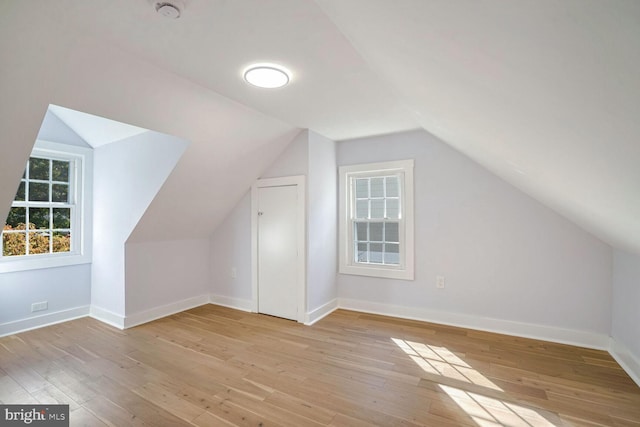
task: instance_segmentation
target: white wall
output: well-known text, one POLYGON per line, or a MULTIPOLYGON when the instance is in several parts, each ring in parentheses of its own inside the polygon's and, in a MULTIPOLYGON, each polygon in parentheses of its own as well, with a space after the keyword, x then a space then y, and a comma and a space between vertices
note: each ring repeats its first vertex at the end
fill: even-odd
POLYGON ((342 165, 415 158, 415 231, 416 281, 389 280, 339 274, 338 285, 341 302, 359 308, 513 333, 600 347, 604 347, 610 330, 612 252, 610 247, 500 179, 423 130, 338 143, 338 164, 342 165), (446 276, 446 289, 438 290, 435 286, 436 275, 446 276))
POLYGON ((88 314, 90 301, 91 264, 86 264, 56 268, 51 268, 0 274, 0 336, 28 329, 71 318, 88 314), (31 303, 48 301, 48 307, 47 311, 31 312, 31 303))
POLYGON ((337 291, 336 281, 337 263, 337 182, 336 149, 335 142, 309 130, 308 157, 309 161, 307 187, 308 208, 307 213, 308 218, 307 227, 307 311, 311 312, 320 309, 319 315, 325 314, 321 307, 329 305, 328 309, 337 304, 337 291))
POLYGON ((612 353, 640 386, 640 256, 615 249, 613 267, 613 302, 612 325, 612 353))
MULTIPOLYGON (((121 327, 125 314, 125 242, 158 191, 186 148, 187 143, 177 138, 150 131, 102 146, 94 150, 94 234, 91 302, 93 315, 121 327)), ((176 218, 176 226, 192 226, 179 223, 179 218, 176 218)), ((133 288, 127 290, 129 296, 137 290, 133 288)))
POLYGON ((249 190, 229 215, 212 235, 210 241, 210 270, 212 301, 218 303, 247 310, 251 310, 252 289, 251 276, 251 198, 249 190), (236 272, 234 278, 231 270, 236 272))
MULTIPOLYGON (((336 305, 337 292, 335 279, 336 269, 336 187, 336 174, 335 143, 311 131, 304 130, 300 132, 272 165, 262 174, 260 178, 272 178, 297 175, 307 175, 307 312, 315 312, 307 320, 312 321, 336 305)), ((251 306, 251 213, 250 192, 248 192, 211 237, 211 258, 212 298, 213 302, 249 310, 251 306)))
POLYGON ((260 175, 260 179, 282 177, 300 175, 307 175, 309 166, 309 146, 308 142, 309 136, 309 131, 303 129, 287 146, 276 160, 260 175))
MULTIPOLYGON (((0 336, 62 320, 88 313, 90 301, 91 277, 91 264, 79 265, 31 270, 0 274, 0 336), (48 301, 48 309, 31 313, 31 303, 48 301)), ((91 148, 80 137, 54 115, 47 111, 36 139, 87 148, 91 148)), ((84 229, 86 242, 91 242, 91 218, 86 221, 84 229)), ((92 170, 86 170, 86 182, 91 182, 92 170)), ((14 189, 14 197, 20 177, 18 177, 14 185, 5 185, 14 189)), ((91 206, 87 210, 87 214, 91 215, 91 206)), ((91 193, 85 195, 91 201, 91 193)), ((87 163, 91 165, 90 158, 87 163)))
MULTIPOLYGON (((222 223, 212 234, 210 240, 211 256, 210 267, 212 302, 225 305, 247 310, 251 309, 252 294, 251 271, 251 198, 250 189, 248 191, 222 223), (234 269, 236 277, 231 276, 234 269)), ((308 131, 304 130, 298 133, 277 158, 259 177, 263 179, 299 175, 307 175, 309 150, 308 143, 308 131)))
POLYGON ((131 243, 126 243, 126 271, 125 275, 126 287, 126 319, 134 318, 137 322, 150 320, 208 302, 209 298, 209 238, 196 239, 131 243))

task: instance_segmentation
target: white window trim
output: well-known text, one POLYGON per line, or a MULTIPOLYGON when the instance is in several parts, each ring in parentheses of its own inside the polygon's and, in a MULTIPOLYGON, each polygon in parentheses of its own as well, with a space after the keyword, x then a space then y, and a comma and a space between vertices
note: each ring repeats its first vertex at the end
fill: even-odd
POLYGON ((387 162, 344 166, 339 167, 339 213, 340 217, 339 224, 339 273, 346 274, 405 280, 414 280, 414 181, 413 177, 414 159, 387 162), (401 266, 359 264, 354 261, 353 248, 353 229, 350 217, 351 191, 350 179, 359 176, 370 176, 374 174, 395 173, 402 172, 404 176, 401 198, 403 202, 403 215, 404 229, 400 236, 401 244, 401 266))
POLYGON ((91 252, 92 214, 92 191, 93 185, 92 180, 93 162, 92 149, 81 147, 41 140, 37 140, 29 157, 41 155, 50 156, 72 157, 78 160, 75 172, 76 176, 76 184, 77 200, 74 219, 79 226, 74 233, 79 235, 73 236, 75 251, 67 253, 44 254, 15 257, 6 257, 0 256, 0 273, 14 272, 74 265, 90 263, 92 258, 91 252))

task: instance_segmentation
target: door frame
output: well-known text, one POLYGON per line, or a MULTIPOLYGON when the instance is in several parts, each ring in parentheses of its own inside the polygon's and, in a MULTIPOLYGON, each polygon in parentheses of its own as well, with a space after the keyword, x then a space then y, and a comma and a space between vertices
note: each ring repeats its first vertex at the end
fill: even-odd
POLYGON ((268 187, 297 186, 297 214, 296 212, 297 224, 298 284, 297 321, 301 323, 305 322, 306 308, 306 195, 305 175, 298 175, 276 178, 259 179, 252 185, 251 194, 251 248, 252 292, 252 312, 258 312, 258 204, 258 192, 260 188, 268 187))

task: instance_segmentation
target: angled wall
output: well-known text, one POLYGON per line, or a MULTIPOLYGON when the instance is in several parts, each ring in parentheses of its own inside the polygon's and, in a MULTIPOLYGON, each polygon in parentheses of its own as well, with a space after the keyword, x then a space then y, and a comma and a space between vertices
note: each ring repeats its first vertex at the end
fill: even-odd
POLYGON ((127 292, 135 292, 135 287, 126 290, 125 281, 125 244, 136 225, 180 158, 187 146, 186 142, 177 138, 151 131, 142 134, 96 148, 94 152, 94 232, 93 261, 91 286, 91 312, 93 316, 119 327, 124 327, 124 318, 126 314, 125 298, 127 292))

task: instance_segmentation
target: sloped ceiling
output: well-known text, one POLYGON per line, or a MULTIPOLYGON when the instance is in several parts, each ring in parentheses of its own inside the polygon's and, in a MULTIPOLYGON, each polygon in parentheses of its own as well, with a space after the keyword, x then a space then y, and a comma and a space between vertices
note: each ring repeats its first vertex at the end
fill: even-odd
POLYGON ((613 245, 640 252, 640 142, 640 2, 629 0, 500 1, 438 0, 189 0, 181 19, 169 21, 156 14, 147 0, 31 0, 0 1, 0 48, 3 97, 0 101, 0 128, 6 136, 1 140, 0 183, 22 173, 4 154, 26 158, 47 104, 52 103, 185 138, 193 142, 134 233, 134 239, 171 238, 178 217, 198 225, 198 234, 211 232, 257 175, 301 127, 337 140, 423 127, 521 189, 613 245), (251 62, 280 62, 294 72, 290 86, 274 91, 257 90, 243 83, 240 72, 251 62))
POLYGON ((404 0, 396 2, 380 0, 317 0, 367 62, 417 116, 420 125, 492 171, 614 246, 640 252, 640 2, 633 0, 492 1, 404 0))

